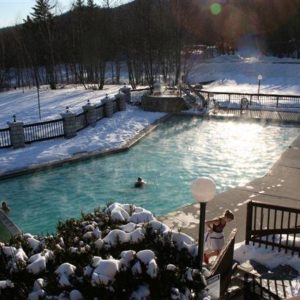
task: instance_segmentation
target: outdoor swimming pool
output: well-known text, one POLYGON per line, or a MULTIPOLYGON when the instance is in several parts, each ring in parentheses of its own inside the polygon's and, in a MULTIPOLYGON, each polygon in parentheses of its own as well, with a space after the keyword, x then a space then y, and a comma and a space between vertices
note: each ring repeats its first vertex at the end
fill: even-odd
POLYGON ((252 180, 265 174, 280 155, 292 142, 300 132, 300 128, 290 125, 262 125, 258 123, 251 123, 223 120, 206 120, 184 116, 177 116, 172 118, 127 152, 116 154, 102 158, 79 162, 37 173, 0 181, 0 201, 7 200, 11 209, 10 216, 15 223, 26 232, 37 233, 53 232, 58 220, 80 216, 81 211, 88 212, 99 206, 103 207, 108 202, 114 201, 132 203, 149 209, 157 215, 162 215, 194 201, 190 192, 191 181, 200 176, 209 176, 215 179, 219 193, 232 187, 243 185, 252 180), (142 189, 136 189, 132 187, 138 176, 145 178, 147 185, 142 189))

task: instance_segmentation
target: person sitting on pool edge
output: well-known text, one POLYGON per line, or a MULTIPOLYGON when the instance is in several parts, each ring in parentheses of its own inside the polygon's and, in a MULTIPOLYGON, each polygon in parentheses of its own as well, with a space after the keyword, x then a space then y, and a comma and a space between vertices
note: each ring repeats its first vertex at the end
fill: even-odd
POLYGON ((6 213, 8 213, 10 210, 10 208, 8 207, 6 202, 4 201, 3 200, 1 207, 2 210, 6 213))
POLYGON ((145 183, 141 177, 138 177, 138 178, 134 185, 135 188, 142 188, 143 187, 145 183))

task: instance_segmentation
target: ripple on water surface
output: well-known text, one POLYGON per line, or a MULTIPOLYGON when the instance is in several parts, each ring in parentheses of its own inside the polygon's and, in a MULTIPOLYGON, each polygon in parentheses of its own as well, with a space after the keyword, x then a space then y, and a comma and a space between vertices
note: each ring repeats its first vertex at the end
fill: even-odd
POLYGON ((299 127, 288 125, 262 125, 258 123, 251 123, 216 120, 203 120, 198 118, 184 117, 174 117, 160 127, 127 152, 67 165, 63 167, 14 178, 0 182, 0 197, 7 200, 11 208, 11 217, 23 230, 35 233, 53 232, 58 220, 79 216, 81 211, 88 212, 111 201, 128 202, 150 209, 157 215, 164 214, 193 201, 190 191, 190 182, 200 176, 210 176, 216 180, 218 192, 224 191, 232 187, 243 185, 256 178, 264 175, 280 155, 283 150, 287 148, 300 132, 299 127), (133 189, 133 184, 138 176, 145 178, 147 185, 142 189, 133 189))

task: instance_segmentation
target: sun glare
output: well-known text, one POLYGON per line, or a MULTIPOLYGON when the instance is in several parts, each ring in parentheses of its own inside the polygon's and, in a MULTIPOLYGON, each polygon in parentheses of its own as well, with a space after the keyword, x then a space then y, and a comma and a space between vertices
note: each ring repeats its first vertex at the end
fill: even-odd
POLYGON ((220 14, 222 10, 222 6, 218 3, 214 3, 210 6, 210 10, 213 15, 218 15, 220 14))
POLYGON ((232 148, 237 150, 238 151, 243 150, 245 151, 248 147, 249 149, 249 144, 251 144, 251 140, 252 140, 262 131, 262 127, 258 124, 242 124, 242 126, 237 126, 233 123, 230 123, 225 125, 226 129, 224 129, 225 133, 227 132, 228 136, 229 136, 228 141, 228 142, 232 148))

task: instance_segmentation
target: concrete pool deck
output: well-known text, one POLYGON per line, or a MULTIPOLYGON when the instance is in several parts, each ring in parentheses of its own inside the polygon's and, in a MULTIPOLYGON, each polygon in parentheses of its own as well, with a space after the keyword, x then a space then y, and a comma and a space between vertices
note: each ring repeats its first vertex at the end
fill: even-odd
MULTIPOLYGON (((300 135, 299 135, 273 166, 265 176, 256 179, 243 186, 234 188, 222 193, 216 195, 214 199, 207 204, 206 215, 206 219, 210 219, 220 215, 228 208, 234 212, 235 216, 235 220, 227 225, 224 232, 227 238, 232 228, 238 228, 236 243, 245 240, 246 218, 246 202, 250 200, 260 201, 272 204, 286 206, 300 209, 300 135)), ((163 222, 175 230, 179 229, 183 232, 188 234, 198 240, 198 226, 200 209, 199 204, 195 203, 181 208, 164 216, 159 218, 163 222)))

